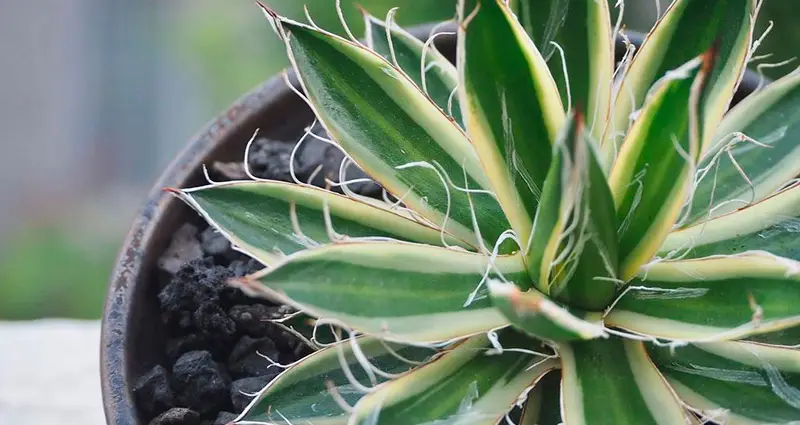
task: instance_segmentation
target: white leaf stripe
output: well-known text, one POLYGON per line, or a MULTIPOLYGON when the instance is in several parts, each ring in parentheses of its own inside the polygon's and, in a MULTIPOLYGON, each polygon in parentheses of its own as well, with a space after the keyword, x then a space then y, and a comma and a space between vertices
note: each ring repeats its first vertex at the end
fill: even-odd
POLYGON ((606 324, 610 326, 617 326, 643 335, 647 335, 657 338, 676 340, 684 342, 701 342, 735 340, 750 336, 774 332, 800 325, 800 317, 794 317, 781 320, 773 320, 767 323, 747 323, 734 327, 706 326, 690 322, 655 317, 645 314, 628 311, 621 309, 616 309, 609 314, 606 319, 606 324))

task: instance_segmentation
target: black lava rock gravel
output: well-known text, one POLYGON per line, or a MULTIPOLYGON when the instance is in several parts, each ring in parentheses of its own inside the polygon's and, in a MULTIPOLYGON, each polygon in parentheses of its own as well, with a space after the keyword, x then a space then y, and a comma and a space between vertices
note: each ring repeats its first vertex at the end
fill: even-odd
MULTIPOLYGON (((133 392, 141 418, 153 425, 224 425, 230 423, 252 399, 252 395, 269 383, 281 370, 263 356, 283 364, 292 363, 311 351, 293 336, 268 320, 283 317, 292 312, 290 308, 250 298, 226 283, 229 279, 258 271, 263 267, 257 262, 232 249, 230 243, 211 227, 187 222, 176 231, 170 244, 159 260, 158 302, 167 337, 161 364, 153 364, 134 382, 133 392)), ((336 147, 308 135, 297 150, 295 157, 295 174, 300 179, 324 187, 327 179, 338 183, 340 165, 345 155, 336 147)), ((249 169, 256 177, 291 182, 289 158, 296 142, 279 141, 261 137, 250 146, 249 169)), ((211 169, 215 180, 246 178, 242 163, 216 163, 211 169)), ((379 185, 367 182, 348 185, 351 189, 363 195, 378 197, 382 193, 379 185)), ((348 167, 347 180, 367 177, 355 164, 348 167)), ((321 138, 328 137, 319 125, 312 131, 321 138)))

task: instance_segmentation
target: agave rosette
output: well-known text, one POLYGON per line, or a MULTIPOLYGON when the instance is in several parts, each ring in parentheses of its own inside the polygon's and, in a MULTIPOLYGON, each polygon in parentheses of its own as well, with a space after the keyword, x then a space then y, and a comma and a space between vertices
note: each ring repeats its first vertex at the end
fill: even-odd
POLYGON ((612 40, 617 36, 606 1, 461 0, 458 9, 457 64, 392 23, 366 15, 367 42, 340 37, 310 24, 297 23, 263 8, 285 44, 309 104, 336 144, 391 195, 385 201, 339 194, 307 185, 268 181, 229 182, 176 192, 238 247, 266 265, 265 270, 236 282, 251 293, 293 306, 309 316, 348 333, 349 339, 329 344, 287 370, 265 388, 238 419, 242 423, 338 425, 417 424, 495 424, 507 419, 522 424, 685 424, 708 419, 728 423, 786 423, 800 419, 800 184, 800 76, 787 76, 727 109, 754 51, 753 26, 758 7, 756 0, 675 0, 637 50, 615 63, 612 40))

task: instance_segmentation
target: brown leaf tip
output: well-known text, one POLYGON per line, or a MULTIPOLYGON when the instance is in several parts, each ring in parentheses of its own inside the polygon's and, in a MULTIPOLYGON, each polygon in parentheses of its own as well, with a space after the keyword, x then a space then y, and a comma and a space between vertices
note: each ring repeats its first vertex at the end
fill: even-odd
POLYGON ((701 72, 706 75, 710 74, 719 55, 720 47, 720 39, 716 38, 702 56, 702 67, 701 72))
POLYGON ((256 4, 267 14, 276 19, 276 20, 280 18, 277 12, 259 0, 255 0, 256 4))

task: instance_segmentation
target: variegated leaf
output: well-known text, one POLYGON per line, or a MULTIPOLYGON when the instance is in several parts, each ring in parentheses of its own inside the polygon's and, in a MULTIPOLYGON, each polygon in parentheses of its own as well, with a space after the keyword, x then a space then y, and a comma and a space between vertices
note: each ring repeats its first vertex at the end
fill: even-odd
POLYGON ((684 259, 736 254, 748 251, 765 251, 778 256, 800 261, 800 188, 800 184, 795 184, 790 188, 743 209, 673 232, 669 235, 660 249, 660 255, 684 258, 684 259))
POLYGON ((386 381, 386 377, 406 372, 435 354, 434 350, 381 341, 371 337, 359 337, 354 339, 336 343, 310 355, 290 367, 275 378, 260 392, 237 419, 239 424, 266 423, 277 425, 290 425, 300 423, 309 423, 325 425, 346 424, 349 416, 339 403, 337 397, 352 406, 366 394, 355 386, 352 380, 367 389, 386 381), (367 360, 379 373, 358 360, 360 356, 367 360))
POLYGON ((720 342, 693 345, 672 349, 647 346, 653 360, 683 401, 701 412, 705 417, 717 423, 734 424, 791 424, 800 419, 800 350, 737 342, 720 342))
POLYGON ((606 323, 654 337, 687 341, 733 340, 757 334, 777 331, 800 324, 800 262, 763 253, 754 252, 741 255, 659 263, 647 268, 632 282, 606 319, 606 323))
POLYGON ((489 0, 485 1, 461 0, 459 4, 460 24, 458 43, 459 96, 469 137, 475 147, 494 190, 512 227, 521 241, 527 240, 550 161, 549 153, 565 118, 555 83, 544 60, 503 0, 489 0))
POLYGON ((286 255, 302 250, 339 241, 375 238, 392 239, 437 245, 445 243, 470 248, 467 244, 431 227, 416 222, 385 209, 317 188, 281 182, 232 182, 173 192, 193 208, 237 246, 264 264, 275 265, 286 255))
POLYGON ((764 89, 746 98, 727 114, 718 128, 712 146, 701 163, 693 196, 688 223, 698 223, 707 219, 723 215, 768 197, 792 179, 800 176, 800 99, 800 75, 793 75, 774 82, 764 89))
POLYGON ((653 90, 634 125, 628 134, 611 172, 609 184, 616 203, 619 223, 619 249, 621 276, 625 281, 636 275, 640 266, 650 260, 679 218, 700 151, 699 118, 698 112, 701 92, 707 79, 712 52, 708 52, 705 56, 695 59, 675 70, 653 90))
POLYGON ((624 75, 622 83, 615 93, 616 98, 612 111, 612 122, 606 137, 606 152, 613 150, 619 139, 644 103, 648 90, 656 81, 665 77, 669 72, 705 52, 713 51, 714 58, 707 81, 703 88, 697 111, 700 116, 701 147, 705 150, 726 110, 744 71, 750 53, 752 29, 755 20, 756 0, 720 0, 712 2, 705 0, 674 0, 647 37, 624 75))
POLYGON ((482 282, 485 277, 499 274, 525 288, 530 286, 521 256, 500 256, 493 260, 489 256, 424 245, 381 242, 336 244, 292 254, 275 267, 255 274, 238 282, 245 290, 298 308, 316 317, 335 320, 361 332, 400 341, 435 342, 460 338, 507 325, 507 319, 493 307, 482 282))
POLYGON ((605 336, 602 320, 599 313, 591 313, 557 304, 536 290, 532 288, 525 292, 520 291, 515 285, 507 284, 494 280, 489 280, 488 285, 493 303, 505 316, 512 325, 535 337, 546 340, 559 341, 582 339, 590 339, 605 336))

